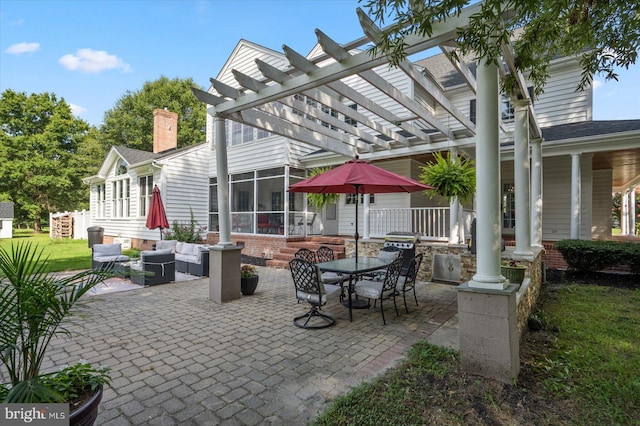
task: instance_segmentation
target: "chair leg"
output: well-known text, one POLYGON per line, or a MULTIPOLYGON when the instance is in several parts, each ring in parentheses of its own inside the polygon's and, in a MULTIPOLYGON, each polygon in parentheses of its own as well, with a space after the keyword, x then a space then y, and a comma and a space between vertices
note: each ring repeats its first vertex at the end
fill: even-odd
POLYGON ((420 306, 418 304, 416 293, 415 285, 414 284, 413 291, 414 297, 416 304, 416 306, 420 306))
POLYGON ((403 299, 405 307, 406 314, 407 313, 409 313, 406 301, 406 293, 407 292, 403 291, 403 299))
POLYGON ((393 300, 394 306, 396 313, 396 315, 398 318, 399 314, 396 302, 396 295, 394 292, 393 296, 393 300))
POLYGON ((328 315, 321 313, 316 306, 312 306, 310 310, 304 314, 295 317, 293 321, 294 325, 300 328, 313 329, 317 329, 326 328, 331 326, 335 324, 335 319, 328 315), (308 325, 310 320, 314 317, 317 317, 324 322, 319 325, 308 325), (303 324, 299 324, 302 319, 306 319, 303 324))
POLYGON ((386 325, 386 322, 384 314, 383 305, 383 300, 381 299, 380 298, 381 304, 380 303, 381 309, 381 313, 383 321, 383 325, 386 325))

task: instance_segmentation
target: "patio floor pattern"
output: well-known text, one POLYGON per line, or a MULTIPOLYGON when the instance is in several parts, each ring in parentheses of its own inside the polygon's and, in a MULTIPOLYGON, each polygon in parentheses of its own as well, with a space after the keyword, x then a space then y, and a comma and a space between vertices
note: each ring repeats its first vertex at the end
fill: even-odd
POLYGON ((374 378, 396 363, 413 343, 430 335, 458 312, 455 286, 432 283, 417 283, 419 307, 410 299, 408 315, 399 299, 400 316, 396 317, 391 302, 384 303, 387 325, 383 326, 379 308, 353 311, 353 322, 349 322, 347 309, 335 299, 322 309, 336 318, 336 326, 319 330, 301 330, 292 324, 293 317, 308 309, 308 304, 296 302, 292 280, 288 270, 259 267, 260 281, 256 293, 229 303, 217 304, 208 299, 208 278, 92 296, 87 318, 75 317, 69 326, 71 337, 63 336, 53 340, 44 371, 82 360, 111 367, 112 383, 106 389, 96 424, 107 426, 120 425, 302 425, 311 420, 334 399, 362 381, 374 378))

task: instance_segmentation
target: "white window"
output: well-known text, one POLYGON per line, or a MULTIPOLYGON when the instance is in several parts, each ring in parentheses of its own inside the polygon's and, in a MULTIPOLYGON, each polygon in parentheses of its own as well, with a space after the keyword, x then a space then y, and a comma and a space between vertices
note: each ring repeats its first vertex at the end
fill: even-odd
POLYGON ((139 216, 144 217, 148 214, 150 206, 153 188, 153 175, 145 176, 139 178, 139 216))
MULTIPOLYGON (((355 204, 356 196, 355 194, 346 194, 346 204, 355 204)), ((369 200, 370 204, 371 204, 375 203, 375 195, 373 194, 368 194, 369 196, 369 200)), ((360 204, 364 204, 364 195, 366 194, 360 194, 360 204)))
POLYGON ((112 217, 117 218, 124 218, 130 216, 130 178, 122 178, 124 179, 119 179, 112 182, 112 217))
MULTIPOLYGON (((235 121, 231 121, 231 136, 229 145, 233 146, 251 142, 255 141, 254 128, 235 121)), ((265 131, 262 133, 258 133, 258 138, 268 137, 269 133, 265 131)))
POLYGON ((96 186, 96 198, 97 210, 96 217, 101 218, 105 217, 106 211, 106 184, 100 184, 96 186))

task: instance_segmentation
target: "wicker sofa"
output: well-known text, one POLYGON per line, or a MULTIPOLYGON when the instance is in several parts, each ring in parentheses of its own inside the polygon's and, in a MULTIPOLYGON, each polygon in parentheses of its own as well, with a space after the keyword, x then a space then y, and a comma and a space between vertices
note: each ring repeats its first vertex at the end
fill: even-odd
POLYGON ((150 251, 142 251, 140 262, 130 265, 130 275, 131 281, 137 284, 146 286, 169 283, 175 281, 175 254, 169 249, 150 251))
POLYGON ((175 255, 175 271, 185 273, 197 276, 209 276, 209 246, 204 244, 186 243, 173 240, 161 240, 156 242, 155 249, 157 250, 170 249, 175 255))

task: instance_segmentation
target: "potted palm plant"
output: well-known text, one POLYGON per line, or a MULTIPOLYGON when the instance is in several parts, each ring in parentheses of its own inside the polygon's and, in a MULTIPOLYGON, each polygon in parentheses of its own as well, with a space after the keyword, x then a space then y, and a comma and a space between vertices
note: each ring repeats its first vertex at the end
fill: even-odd
POLYGON ((107 369, 94 367, 85 362, 63 368, 56 372, 42 372, 41 368, 48 347, 53 337, 59 334, 71 334, 63 322, 80 313, 83 304, 80 298, 110 275, 107 271, 90 271, 79 273, 69 277, 59 277, 47 271, 46 259, 42 255, 44 251, 29 243, 13 245, 10 250, 0 247, 0 360, 10 382, 0 384, 0 401, 7 403, 70 403, 70 424, 92 425, 95 420, 103 388, 109 381, 107 369))
POLYGON ((241 264, 241 293, 244 295, 252 295, 255 291, 257 287, 259 279, 255 266, 250 264, 241 264))

